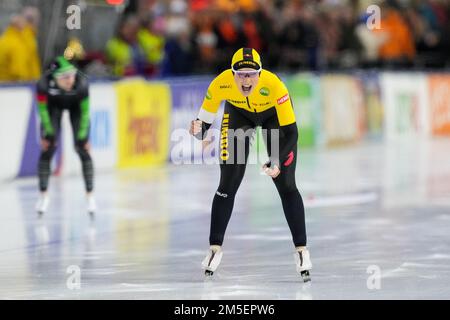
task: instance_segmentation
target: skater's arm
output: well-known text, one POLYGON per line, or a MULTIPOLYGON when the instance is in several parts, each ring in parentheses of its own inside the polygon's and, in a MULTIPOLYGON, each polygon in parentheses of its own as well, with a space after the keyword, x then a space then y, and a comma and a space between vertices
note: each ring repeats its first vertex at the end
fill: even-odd
POLYGON ((288 91, 286 87, 282 81, 278 79, 278 81, 275 85, 275 92, 273 104, 274 104, 280 126, 286 126, 295 123, 296 121, 295 115, 291 99, 288 91))
POLYGON ((80 106, 81 112, 80 123, 79 132, 78 130, 77 139, 80 140, 85 140, 88 134, 89 124, 89 97, 86 97, 81 101, 80 106))
POLYGON ((208 88, 206 93, 201 107, 199 111, 196 119, 191 124, 191 132, 197 139, 202 140, 206 137, 207 132, 213 122, 221 102, 223 98, 221 93, 220 84, 226 80, 223 73, 212 81, 208 88))
POLYGON ((48 110, 48 105, 47 92, 46 87, 42 80, 38 83, 37 88, 37 104, 39 116, 43 127, 45 136, 53 136, 54 134, 54 130, 52 126, 48 110))
POLYGON ((288 166, 292 163, 293 157, 294 147, 296 146, 298 139, 298 130, 297 125, 294 121, 294 123, 289 125, 280 127, 281 133, 284 138, 286 142, 281 150, 280 149, 279 160, 280 168, 288 166))
POLYGON ((81 81, 80 96, 81 99, 80 104, 80 109, 81 113, 80 118, 80 124, 79 129, 77 133, 77 140, 84 140, 88 136, 89 124, 89 115, 90 109, 89 96, 88 83, 86 79, 82 79, 81 81))
POLYGON ((200 140, 203 140, 206 136, 207 132, 211 125, 211 124, 205 122, 197 118, 197 119, 192 121, 191 123, 191 127, 190 132, 194 137, 200 140))
POLYGON ((227 77, 225 73, 222 73, 213 80, 210 84, 207 90, 197 117, 200 120, 209 124, 213 124, 212 123, 223 99, 223 90, 219 87, 230 81, 227 77))
POLYGON ((264 166, 265 167, 274 168, 272 167, 277 166, 280 170, 284 167, 289 166, 292 162, 294 158, 293 152, 298 140, 298 129, 296 123, 294 123, 289 125, 280 127, 280 132, 281 130, 280 136, 283 136, 285 143, 279 151, 279 155, 272 155, 269 160, 264 166))
POLYGON ((283 166, 287 166, 291 164, 293 159, 293 152, 298 140, 298 129, 292 103, 287 89, 283 82, 280 79, 275 86, 275 92, 276 92, 274 104, 275 106, 279 124, 280 124, 280 137, 283 137, 285 143, 279 151, 278 157, 275 156, 270 159, 271 165, 277 165, 281 170, 283 166))

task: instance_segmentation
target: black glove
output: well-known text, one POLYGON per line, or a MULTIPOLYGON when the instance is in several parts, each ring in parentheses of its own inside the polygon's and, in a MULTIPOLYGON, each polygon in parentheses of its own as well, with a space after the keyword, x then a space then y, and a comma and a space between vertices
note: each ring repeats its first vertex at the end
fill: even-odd
MULTIPOLYGON (((206 136, 207 132, 211 125, 212 124, 205 123, 207 122, 202 121, 202 128, 201 132, 200 132, 193 136, 199 140, 203 140, 206 136)), ((196 120, 201 120, 197 118, 196 120)))
POLYGON ((269 168, 273 168, 272 169, 276 166, 280 169, 281 169, 279 162, 279 160, 275 159, 271 159, 269 160, 263 165, 269 168))

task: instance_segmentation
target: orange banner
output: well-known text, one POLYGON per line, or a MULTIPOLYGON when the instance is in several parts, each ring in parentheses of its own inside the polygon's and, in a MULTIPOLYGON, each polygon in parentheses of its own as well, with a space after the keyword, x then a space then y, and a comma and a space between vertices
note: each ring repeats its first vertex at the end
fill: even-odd
POLYGON ((430 125, 431 131, 433 135, 450 135, 450 75, 433 75, 428 77, 429 89, 430 111, 430 125))

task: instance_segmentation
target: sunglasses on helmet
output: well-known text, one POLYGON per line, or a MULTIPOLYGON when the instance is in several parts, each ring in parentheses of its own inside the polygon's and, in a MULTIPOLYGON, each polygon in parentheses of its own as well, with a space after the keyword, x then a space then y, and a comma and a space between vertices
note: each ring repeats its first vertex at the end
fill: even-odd
POLYGON ((254 78, 258 76, 261 71, 261 68, 257 70, 236 70, 232 69, 233 71, 239 78, 244 79, 247 77, 252 78, 254 78))

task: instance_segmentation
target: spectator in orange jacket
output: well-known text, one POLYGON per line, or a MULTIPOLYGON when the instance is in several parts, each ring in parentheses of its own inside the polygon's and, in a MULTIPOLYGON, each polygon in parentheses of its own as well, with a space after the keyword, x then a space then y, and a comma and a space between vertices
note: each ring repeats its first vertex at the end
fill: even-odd
POLYGON ((413 60, 415 53, 415 49, 413 36, 406 22, 395 8, 387 5, 382 8, 381 28, 375 31, 384 34, 385 41, 379 48, 379 56, 381 60, 388 62, 405 62, 413 60))

